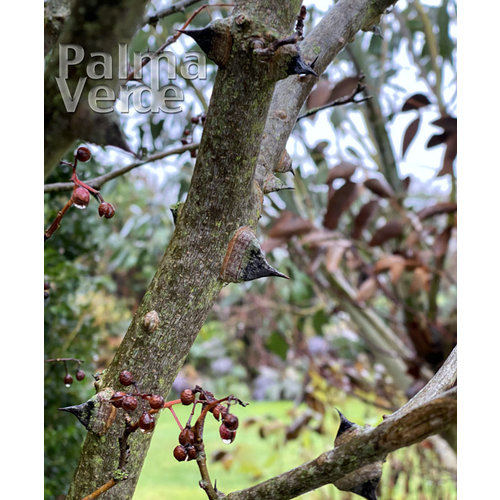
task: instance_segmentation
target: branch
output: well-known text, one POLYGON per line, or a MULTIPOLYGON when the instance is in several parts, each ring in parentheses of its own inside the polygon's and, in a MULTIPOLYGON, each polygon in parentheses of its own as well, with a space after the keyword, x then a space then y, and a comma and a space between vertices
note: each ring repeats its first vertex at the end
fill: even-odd
POLYGON ((442 368, 414 398, 375 428, 364 428, 347 442, 292 470, 247 489, 234 492, 227 495, 225 500, 284 500, 291 499, 327 484, 334 483, 348 474, 368 464, 383 460, 390 452, 416 443, 445 429, 456 421, 457 411, 456 388, 450 389, 456 379, 456 350, 454 350, 442 368))
MULTIPOLYGON (((344 47, 353 40, 359 30, 368 29, 375 24, 388 7, 394 4, 397 0, 384 0, 375 2, 374 0, 340 0, 328 12, 300 44, 301 53, 306 61, 312 61, 317 58, 313 68, 318 74, 322 73, 344 47)), ((257 182, 262 185, 265 178, 276 169, 281 155, 286 146, 287 141, 299 115, 301 108, 316 82, 316 78, 294 76, 281 81, 276 86, 266 123, 263 138, 257 163, 260 168, 256 177, 257 182)))
POLYGON ((169 16, 178 12, 183 12, 188 7, 200 1, 201 0, 182 0, 164 9, 159 11, 155 14, 146 18, 143 24, 148 24, 153 25, 157 24, 158 21, 163 18, 169 16))
MULTIPOLYGON (((179 154, 197 149, 199 147, 199 143, 193 143, 186 145, 152 155, 146 159, 135 162, 90 180, 86 182, 86 184, 96 189, 100 189, 105 183, 109 181, 125 174, 132 170, 145 164, 153 162, 164 158, 168 156, 179 154)), ((44 193, 68 191, 72 189, 74 185, 72 182, 60 182, 56 183, 48 184, 44 186, 44 193)))

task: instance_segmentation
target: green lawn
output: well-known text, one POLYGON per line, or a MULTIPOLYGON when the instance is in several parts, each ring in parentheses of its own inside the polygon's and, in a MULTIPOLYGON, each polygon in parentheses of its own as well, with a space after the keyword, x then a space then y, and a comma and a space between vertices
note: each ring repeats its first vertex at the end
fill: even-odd
MULTIPOLYGON (((328 423, 332 430, 331 438, 307 431, 283 447, 283 432, 278 430, 263 440, 258 433, 258 425, 245 425, 245 419, 252 417, 264 418, 268 414, 288 423, 292 420, 288 412, 294 405, 290 402, 257 402, 245 407, 233 407, 240 420, 240 425, 236 439, 231 445, 223 445, 218 434, 218 423, 210 415, 206 420, 204 437, 209 470, 213 482, 216 478, 218 490, 228 492, 247 487, 301 464, 331 447, 337 426, 337 415, 333 415, 328 423), (214 462, 211 454, 221 450, 227 452, 225 460, 214 462)), ((177 444, 179 430, 170 414, 166 410, 159 420, 133 500, 206 500, 206 494, 198 487, 199 471, 195 461, 178 463, 173 457, 173 449, 177 444)), ((420 471, 415 451, 401 450, 394 454, 412 469, 412 475, 401 474, 396 487, 391 493, 391 500, 402 499, 450 500, 456 498, 454 483, 447 478, 440 480, 438 492, 435 481, 431 483, 420 471)), ((378 424, 381 414, 355 400, 349 402, 349 412, 344 410, 349 419, 358 423, 378 424)), ((331 485, 299 497, 304 500, 335 500, 360 499, 361 497, 340 492, 331 485)), ((186 422, 190 408, 178 407, 177 414, 182 422, 186 422)), ((383 482, 389 474, 385 464, 383 482)))

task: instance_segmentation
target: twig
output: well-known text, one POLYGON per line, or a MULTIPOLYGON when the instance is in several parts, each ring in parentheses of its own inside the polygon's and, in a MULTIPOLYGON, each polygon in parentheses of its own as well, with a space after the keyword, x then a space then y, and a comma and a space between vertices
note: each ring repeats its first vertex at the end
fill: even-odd
POLYGON ((169 16, 178 12, 182 12, 188 7, 200 1, 201 0, 182 0, 164 9, 159 11, 155 14, 146 18, 145 23, 146 24, 154 25, 161 19, 165 17, 169 16))
MULTIPOLYGON (((44 237, 45 240, 49 239, 52 235, 60 226, 60 222, 69 208, 73 205, 73 200, 74 199, 70 198, 62 209, 58 213, 54 221, 45 232, 44 237)), ((70 183, 70 189, 72 189, 75 183, 70 183)))
POLYGON ((67 361, 71 361, 79 363, 77 364, 82 364, 83 362, 83 361, 76 358, 67 357, 65 358, 54 358, 45 360, 46 363, 62 362, 67 361))
MULTIPOLYGON (((145 159, 130 164, 90 180, 86 182, 87 185, 100 189, 106 182, 125 174, 132 170, 145 164, 153 162, 164 158, 168 156, 179 154, 197 149, 200 144, 198 143, 192 143, 187 145, 186 145, 163 152, 155 154, 145 159)), ((59 192, 71 190, 74 186, 74 182, 60 182, 58 183, 46 184, 44 187, 44 193, 53 192, 59 192)))
POLYGON ((82 500, 94 500, 117 484, 118 482, 116 479, 112 478, 107 482, 89 495, 84 497, 82 500))
POLYGON ((302 119, 312 115, 322 110, 336 106, 343 105, 350 103, 354 103, 356 104, 364 102, 372 98, 372 96, 367 96, 363 98, 356 100, 355 96, 365 90, 366 86, 358 82, 357 86, 353 93, 349 96, 343 97, 336 100, 332 102, 309 110, 297 118, 297 122, 302 119))

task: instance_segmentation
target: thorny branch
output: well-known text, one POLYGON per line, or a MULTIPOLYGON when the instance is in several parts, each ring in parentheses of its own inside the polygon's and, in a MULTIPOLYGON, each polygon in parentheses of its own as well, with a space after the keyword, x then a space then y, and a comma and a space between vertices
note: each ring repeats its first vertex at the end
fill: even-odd
POLYGON ((421 391, 405 405, 374 428, 365 428, 349 441, 292 470, 249 488, 228 494, 225 500, 285 500, 293 498, 324 485, 335 482, 352 472, 368 464, 382 460, 391 452, 418 442, 445 429, 456 421, 457 410, 455 381, 457 365, 455 348, 443 366, 421 391))

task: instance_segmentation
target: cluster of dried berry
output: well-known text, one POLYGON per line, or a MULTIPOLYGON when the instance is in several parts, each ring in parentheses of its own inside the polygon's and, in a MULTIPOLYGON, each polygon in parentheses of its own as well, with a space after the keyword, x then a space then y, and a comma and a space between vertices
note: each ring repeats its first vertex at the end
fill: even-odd
POLYGON ((204 391, 201 387, 197 386, 193 389, 187 389, 183 390, 180 396, 180 401, 184 406, 193 405, 193 410, 187 424, 181 431, 179 435, 179 445, 174 448, 173 455, 179 461, 187 461, 195 459, 197 455, 197 449, 196 444, 202 444, 203 438, 201 434, 204 420, 209 411, 217 421, 222 421, 219 430, 219 434, 222 440, 225 444, 229 444, 233 442, 236 436, 236 431, 239 424, 238 417, 230 412, 230 405, 235 401, 243 405, 241 401, 231 396, 220 400, 216 399, 212 393, 208 391, 204 391), (202 408, 201 413, 195 425, 192 428, 190 422, 196 404, 201 404, 202 408))
MULTIPOLYGON (((147 401, 150 408, 149 410, 143 409, 140 417, 136 425, 144 432, 151 432, 155 426, 155 419, 152 415, 165 407, 165 401, 162 396, 154 394, 144 394, 139 392, 127 393, 123 391, 116 391, 112 396, 110 400, 114 407, 123 409, 125 412, 130 413, 135 411, 139 405, 139 401, 147 401)), ((130 371, 124 369, 119 375, 119 380, 122 385, 126 387, 131 386, 137 386, 134 378, 130 371)))
POLYGON ((86 146, 81 146, 75 151, 73 164, 62 160, 59 164, 67 165, 72 168, 72 173, 71 180, 74 185, 72 195, 64 207, 58 213, 54 221, 45 233, 45 239, 49 239, 58 228, 63 217, 67 210, 73 205, 77 208, 84 209, 88 206, 91 193, 99 202, 98 213, 100 217, 108 219, 112 218, 115 214, 115 210, 112 204, 105 201, 99 191, 90 186, 79 179, 76 170, 78 162, 86 162, 90 160, 91 156, 90 150, 86 146))

